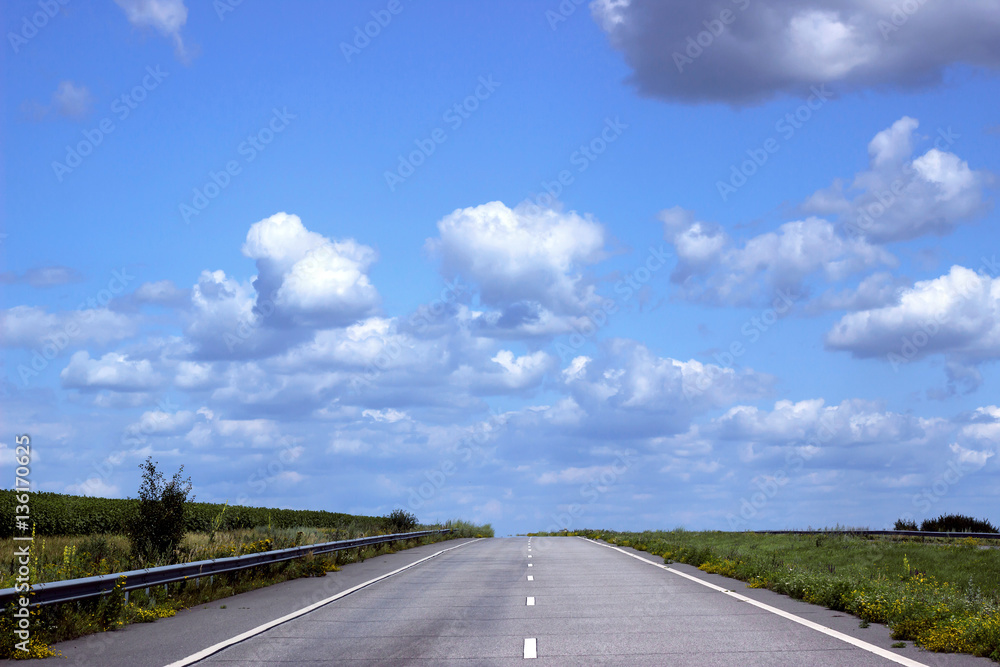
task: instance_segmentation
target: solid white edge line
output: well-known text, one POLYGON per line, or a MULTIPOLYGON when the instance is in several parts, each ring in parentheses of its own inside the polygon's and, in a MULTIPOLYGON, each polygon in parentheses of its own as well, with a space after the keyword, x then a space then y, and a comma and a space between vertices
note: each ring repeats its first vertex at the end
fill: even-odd
POLYGON ((576 536, 592 543, 615 550, 648 564, 665 570, 673 574, 680 576, 737 599, 805 626, 901 665, 909 667, 928 667, 927 665, 853 637, 750 598, 710 583, 688 574, 648 560, 638 555, 629 553, 617 547, 601 543, 581 536, 576 536))
POLYGON ((444 553, 467 545, 479 540, 473 539, 468 542, 442 550, 391 572, 384 574, 345 590, 335 595, 315 603, 216 644, 165 666, 166 667, 183 667, 191 665, 212 655, 224 649, 260 634, 272 628, 294 619, 377 582, 392 576, 444 553))
POLYGON ((525 638, 524 642, 523 657, 526 659, 533 659, 537 658, 537 645, 536 638, 525 638))

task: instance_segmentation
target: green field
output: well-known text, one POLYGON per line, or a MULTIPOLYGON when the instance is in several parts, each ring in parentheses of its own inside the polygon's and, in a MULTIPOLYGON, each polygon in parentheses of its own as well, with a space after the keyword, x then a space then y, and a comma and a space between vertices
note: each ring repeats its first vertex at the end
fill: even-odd
POLYGON ((585 530, 569 533, 662 555, 665 562, 687 563, 705 571, 745 581, 752 587, 765 588, 816 604, 857 615, 862 623, 875 622, 890 626, 896 639, 910 640, 929 651, 965 653, 989 657, 1000 663, 1000 551, 991 541, 865 537, 848 534, 778 535, 745 533, 670 531, 625 532, 585 530))
MULTIPOLYGON (((254 507, 228 506, 221 504, 190 502, 185 504, 185 527, 188 532, 210 531, 216 521, 220 530, 252 529, 261 526, 280 528, 304 527, 342 530, 348 533, 378 534, 390 532, 390 522, 384 517, 361 516, 323 511, 278 509, 254 507)), ((30 496, 30 516, 37 535, 87 535, 124 533, 128 522, 137 510, 139 500, 133 499, 113 499, 78 496, 46 492, 32 492, 30 496)), ((15 516, 16 491, 0 489, 0 516, 15 516)), ((14 535, 14 522, 7 521, 0 525, 0 539, 14 535)))

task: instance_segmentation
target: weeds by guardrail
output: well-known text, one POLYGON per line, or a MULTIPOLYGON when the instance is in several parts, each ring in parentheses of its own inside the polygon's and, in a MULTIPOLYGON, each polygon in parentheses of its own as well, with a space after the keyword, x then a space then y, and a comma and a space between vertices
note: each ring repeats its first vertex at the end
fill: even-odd
MULTIPOLYGON (((214 559, 76 579, 36 584, 31 587, 32 602, 30 606, 35 607, 85 599, 110 593, 118 586, 125 591, 158 586, 301 558, 309 554, 318 555, 357 548, 449 533, 451 529, 443 529, 385 535, 315 544, 226 558, 214 559), (120 580, 124 576, 124 585, 120 580)), ((16 588, 0 589, 0 606, 6 606, 25 594, 16 588)))

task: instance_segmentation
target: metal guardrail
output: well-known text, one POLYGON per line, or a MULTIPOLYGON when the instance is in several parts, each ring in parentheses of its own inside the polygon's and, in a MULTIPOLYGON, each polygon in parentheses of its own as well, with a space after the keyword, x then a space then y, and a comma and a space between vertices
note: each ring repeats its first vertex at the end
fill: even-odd
POLYGON ((820 530, 812 531, 778 530, 749 531, 754 533, 765 534, 792 534, 813 535, 836 534, 871 535, 904 536, 957 539, 964 538, 987 539, 1000 539, 1000 533, 947 532, 895 530, 855 530, 846 529, 842 530, 820 530))
MULTIPOLYGON (((80 600, 109 593, 114 589, 120 577, 125 576, 125 591, 162 585, 235 571, 266 564, 276 563, 303 557, 310 553, 320 554, 440 534, 450 533, 450 529, 384 535, 308 545, 226 558, 213 559, 76 579, 35 584, 31 588, 31 607, 40 606, 80 600)), ((14 588, 0 589, 0 607, 4 607, 20 597, 29 595, 14 588)))

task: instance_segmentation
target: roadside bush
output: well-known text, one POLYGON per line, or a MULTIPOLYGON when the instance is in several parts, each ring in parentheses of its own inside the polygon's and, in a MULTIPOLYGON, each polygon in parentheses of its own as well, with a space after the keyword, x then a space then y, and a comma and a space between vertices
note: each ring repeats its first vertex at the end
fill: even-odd
POLYGON ((161 474, 150 456, 146 461, 139 466, 143 473, 143 481, 139 491, 139 501, 138 510, 129 527, 128 534, 134 557, 141 562, 164 560, 175 561, 173 550, 180 545, 185 533, 184 505, 192 488, 190 477, 182 480, 183 465, 168 483, 161 474))
POLYGON ((894 530, 901 531, 905 530, 908 531, 915 531, 919 530, 917 523, 913 520, 898 519, 895 523, 894 530))
POLYGON ((390 525, 390 529, 392 533, 411 532, 418 522, 417 516, 402 509, 395 509, 386 517, 390 525))
POLYGON ((991 524, 988 520, 981 520, 968 516, 954 514, 950 515, 942 515, 935 519, 929 520, 924 520, 921 525, 921 530, 925 531, 944 532, 965 532, 998 533, 998 529, 991 524))

